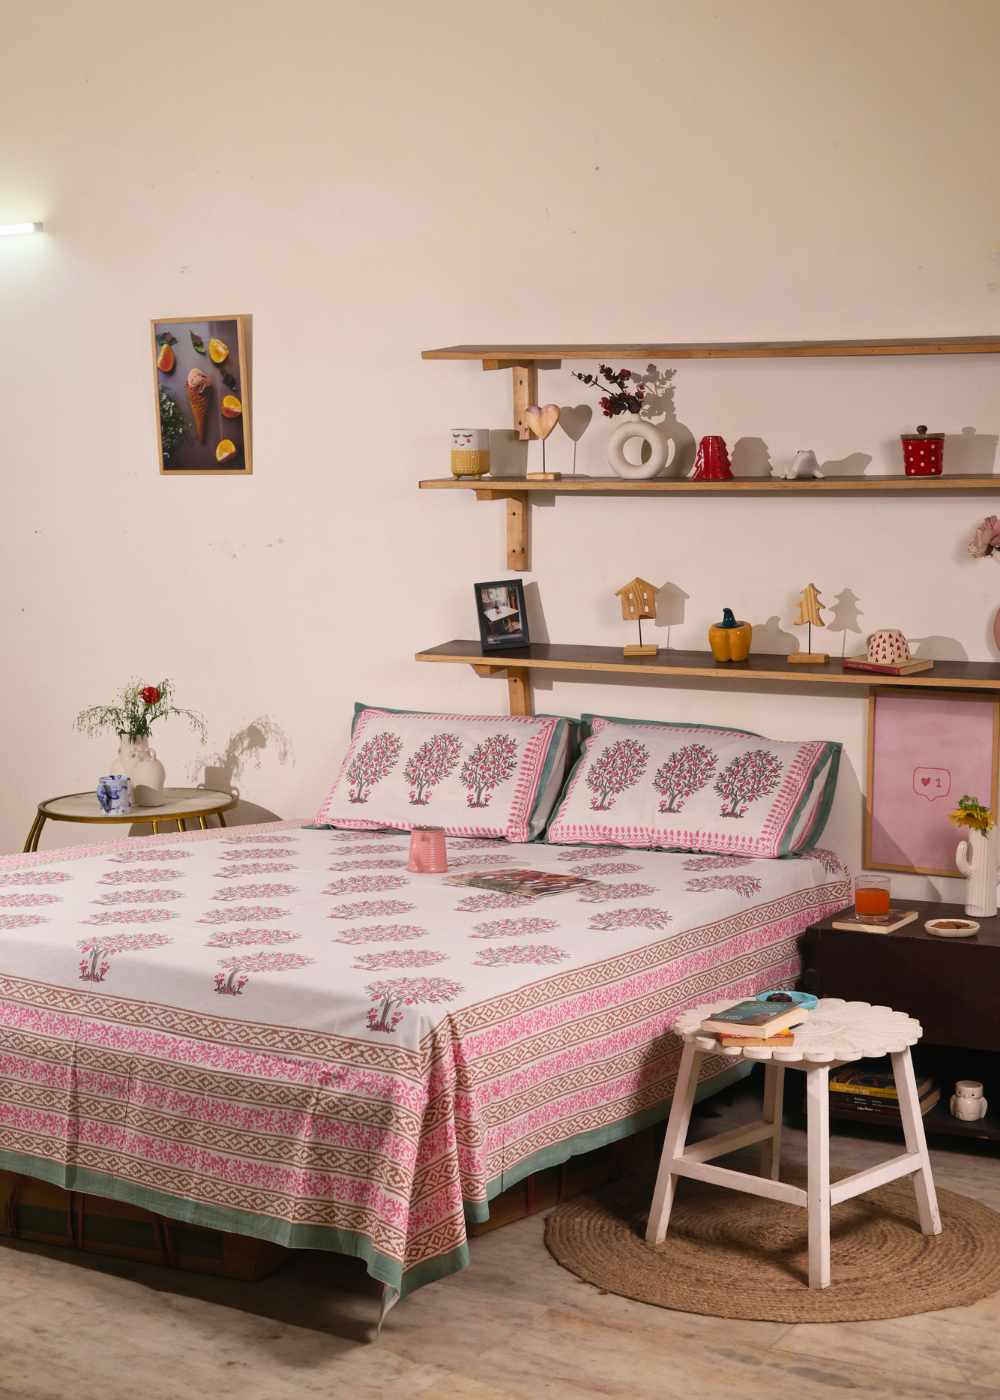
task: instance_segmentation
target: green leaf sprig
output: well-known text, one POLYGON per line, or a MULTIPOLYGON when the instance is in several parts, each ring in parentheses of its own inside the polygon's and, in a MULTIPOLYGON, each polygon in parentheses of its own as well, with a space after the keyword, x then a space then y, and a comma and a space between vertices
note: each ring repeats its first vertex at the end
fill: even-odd
POLYGON ((201 337, 197 335, 192 331, 189 332, 192 344, 197 353, 204 355, 206 352, 206 347, 201 337))

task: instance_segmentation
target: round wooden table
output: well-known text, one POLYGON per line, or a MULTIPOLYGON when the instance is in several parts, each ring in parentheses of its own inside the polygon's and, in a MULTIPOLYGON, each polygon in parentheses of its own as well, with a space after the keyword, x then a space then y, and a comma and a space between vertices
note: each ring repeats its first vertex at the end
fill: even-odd
POLYGON ((95 792, 77 793, 49 799, 39 804, 38 810, 24 847, 25 852, 37 850, 40 835, 46 820, 103 824, 130 824, 140 822, 151 822, 154 833, 158 833, 161 821, 176 821, 179 833, 185 831, 184 820, 198 820, 202 829, 207 829, 206 817, 217 814, 221 826, 226 826, 223 813, 235 806, 238 799, 229 793, 204 789, 166 787, 164 791, 164 803, 154 807, 133 806, 128 814, 105 814, 101 809, 95 792))

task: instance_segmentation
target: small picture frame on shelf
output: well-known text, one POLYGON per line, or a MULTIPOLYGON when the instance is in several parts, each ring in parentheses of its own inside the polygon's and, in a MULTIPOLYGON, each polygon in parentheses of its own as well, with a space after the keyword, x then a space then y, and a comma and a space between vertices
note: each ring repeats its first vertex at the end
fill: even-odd
POLYGON ((484 654, 511 648, 527 647, 530 643, 523 588, 521 579, 476 583, 474 587, 482 650, 484 654))
POLYGON ((965 833, 952 826, 948 816, 964 794, 977 797, 996 819, 998 804, 998 765, 1000 761, 1000 703, 993 697, 943 690, 934 694, 901 692, 887 687, 870 689, 864 868, 956 878, 955 849, 965 833))

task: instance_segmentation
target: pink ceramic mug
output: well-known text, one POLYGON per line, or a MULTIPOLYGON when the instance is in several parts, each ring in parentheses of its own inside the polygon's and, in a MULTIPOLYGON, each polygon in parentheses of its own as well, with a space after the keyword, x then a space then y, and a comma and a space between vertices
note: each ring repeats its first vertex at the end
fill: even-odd
POLYGON ((413 827, 411 831, 409 858, 407 869, 413 873, 445 873, 448 868, 446 841, 444 829, 440 827, 413 827))

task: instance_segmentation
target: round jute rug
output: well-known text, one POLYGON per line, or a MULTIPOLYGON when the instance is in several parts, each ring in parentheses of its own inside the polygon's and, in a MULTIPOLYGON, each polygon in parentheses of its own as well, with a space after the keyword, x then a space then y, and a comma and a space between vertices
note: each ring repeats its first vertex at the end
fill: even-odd
MULTIPOLYGON (((546 1244, 557 1261, 579 1277, 609 1292, 670 1309, 729 1318, 797 1323, 889 1319, 973 1302, 1000 1289, 1000 1214, 960 1194, 937 1189, 944 1233, 925 1237, 920 1231, 912 1183, 905 1178, 833 1207, 831 1234, 832 1282, 827 1290, 812 1290, 807 1285, 807 1217, 805 1209, 693 1181, 680 1180, 665 1242, 650 1246, 644 1238, 654 1183, 653 1173, 634 1175, 566 1202, 547 1217, 546 1244)), ((789 1169, 782 1178, 805 1185, 804 1174, 789 1169)))

